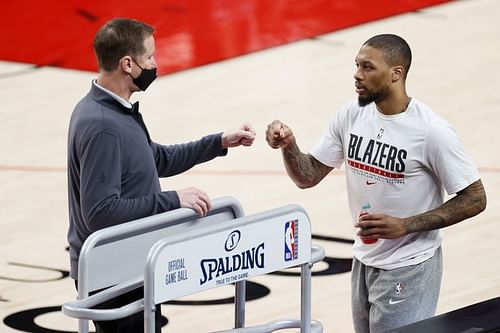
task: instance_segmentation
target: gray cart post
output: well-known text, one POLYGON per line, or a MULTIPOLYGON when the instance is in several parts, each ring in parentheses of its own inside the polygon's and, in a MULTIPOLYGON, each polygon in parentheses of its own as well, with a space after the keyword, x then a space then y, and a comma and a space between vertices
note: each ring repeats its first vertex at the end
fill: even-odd
MULTIPOLYGON (((191 209, 182 208, 129 222, 97 231, 86 240, 80 252, 78 275, 79 286, 78 291, 78 299, 81 304, 93 304, 87 307, 94 306, 108 299, 142 286, 144 268, 149 251, 155 242, 168 236, 181 233, 200 226, 212 226, 219 223, 229 223, 233 220, 244 215, 243 209, 239 201, 232 197, 227 196, 214 199, 212 203, 212 208, 208 215, 201 218, 191 209), (89 300, 89 292, 111 286, 115 286, 97 294, 89 300)), ((63 305, 62 310, 66 315, 80 319, 78 333, 88 333, 88 320, 111 320, 124 317, 142 310, 142 300, 123 308, 120 314, 103 314, 84 308, 72 308, 73 301, 63 305)), ((243 281, 235 286, 236 301, 244 310, 245 282, 243 281)), ((242 327, 244 322, 243 312, 235 314, 235 327, 242 327)))

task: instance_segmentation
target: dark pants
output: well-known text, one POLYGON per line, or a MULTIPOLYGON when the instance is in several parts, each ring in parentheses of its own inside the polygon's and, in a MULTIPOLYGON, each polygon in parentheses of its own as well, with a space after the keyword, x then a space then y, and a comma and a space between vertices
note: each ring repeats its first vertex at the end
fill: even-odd
MULTIPOLYGON (((144 312, 142 311, 130 316, 120 319, 109 321, 93 321, 96 328, 96 333, 139 333, 144 332, 144 312)), ((144 296, 144 289, 141 287, 109 300, 94 307, 97 309, 118 308, 143 298, 144 296)), ((155 315, 155 333, 161 333, 162 320, 161 319, 161 306, 157 304, 155 315)), ((101 290, 90 292, 90 295, 100 292, 101 290)), ((75 280, 75 285, 78 291, 78 281, 75 280)))

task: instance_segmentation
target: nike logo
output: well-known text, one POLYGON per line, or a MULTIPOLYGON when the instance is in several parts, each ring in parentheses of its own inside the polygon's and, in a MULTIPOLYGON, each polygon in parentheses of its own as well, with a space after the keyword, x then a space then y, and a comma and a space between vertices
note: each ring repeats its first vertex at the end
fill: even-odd
POLYGON ((366 185, 373 185, 377 183, 375 182, 366 181, 366 185))
POLYGON ((406 299, 399 300, 395 301, 397 300, 392 300, 392 297, 389 301, 389 304, 392 305, 400 303, 406 301, 406 299))

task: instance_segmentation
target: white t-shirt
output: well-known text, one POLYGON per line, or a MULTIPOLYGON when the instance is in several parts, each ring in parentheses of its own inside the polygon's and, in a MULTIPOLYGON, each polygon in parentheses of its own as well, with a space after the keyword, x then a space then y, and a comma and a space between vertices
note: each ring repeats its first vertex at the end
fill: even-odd
MULTIPOLYGON (((397 217, 408 217, 434 209, 444 202, 444 188, 448 194, 453 194, 465 188, 480 178, 478 170, 465 152, 457 134, 448 122, 437 115, 426 105, 412 98, 405 112, 396 115, 386 116, 377 110, 375 102, 361 108, 356 100, 347 103, 334 115, 320 141, 310 152, 312 156, 327 166, 338 168, 345 162, 347 189, 353 224, 357 222, 362 205, 367 202, 371 207, 371 213, 382 213, 397 217)), ((354 256, 364 264, 383 269, 392 269, 420 263, 428 259, 441 244, 442 234, 439 229, 427 232, 415 233, 393 240, 379 239, 375 244, 367 245, 362 243, 358 236, 355 235, 354 256)))

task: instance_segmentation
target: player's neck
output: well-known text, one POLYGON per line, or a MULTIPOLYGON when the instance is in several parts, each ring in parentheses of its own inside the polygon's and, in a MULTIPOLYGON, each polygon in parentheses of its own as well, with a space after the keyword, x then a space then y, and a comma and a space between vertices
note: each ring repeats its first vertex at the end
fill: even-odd
POLYGON ((400 95, 396 95, 392 97, 386 98, 383 100, 376 103, 378 111, 385 115, 394 115, 399 114, 405 112, 412 98, 405 93, 400 95))

